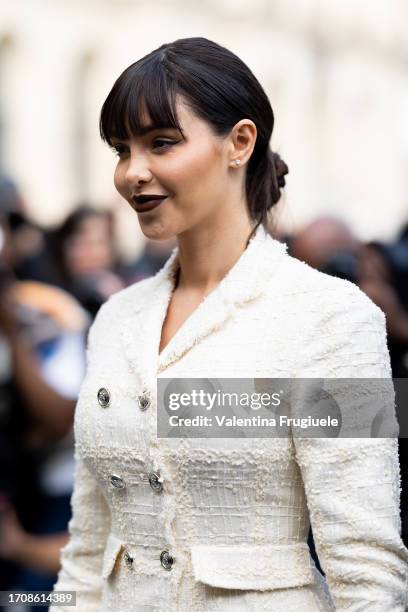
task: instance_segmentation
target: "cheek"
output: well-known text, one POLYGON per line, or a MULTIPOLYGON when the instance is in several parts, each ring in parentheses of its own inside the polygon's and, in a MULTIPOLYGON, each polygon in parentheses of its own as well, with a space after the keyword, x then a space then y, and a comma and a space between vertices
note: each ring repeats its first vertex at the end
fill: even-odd
POLYGON ((182 155, 175 157, 167 162, 166 175, 162 177, 163 184, 167 183, 170 188, 175 192, 186 192, 200 190, 201 192, 204 184, 213 183, 215 184, 221 173, 222 166, 220 153, 212 148, 188 150, 186 149, 182 155))
POLYGON ((119 193, 120 195, 124 196, 125 192, 124 175, 124 170, 121 164, 119 163, 118 163, 115 169, 114 174, 114 185, 116 189, 119 193))

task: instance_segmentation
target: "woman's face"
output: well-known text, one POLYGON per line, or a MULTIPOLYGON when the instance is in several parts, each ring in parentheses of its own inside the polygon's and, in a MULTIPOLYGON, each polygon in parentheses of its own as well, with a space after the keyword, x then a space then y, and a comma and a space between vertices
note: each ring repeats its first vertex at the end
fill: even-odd
MULTIPOLYGON (((111 139, 119 157, 114 177, 115 187, 120 194, 137 212, 141 228, 146 237, 153 239, 168 239, 199 225, 210 227, 217 219, 222 222, 223 203, 228 195, 231 180, 230 176, 231 170, 230 150, 228 139, 216 136, 208 123, 197 117, 187 105, 179 98, 177 106, 178 117, 184 136, 177 129, 155 129, 144 134, 125 141, 111 139), (165 199, 145 203, 137 197, 146 195, 165 196, 165 199)), ((144 124, 149 125, 149 119, 146 115, 144 124)))
POLYGON ((90 274, 111 268, 114 262, 113 248, 109 220, 102 216, 92 216, 82 221, 78 231, 67 240, 64 251, 65 264, 70 275, 74 277, 90 274))

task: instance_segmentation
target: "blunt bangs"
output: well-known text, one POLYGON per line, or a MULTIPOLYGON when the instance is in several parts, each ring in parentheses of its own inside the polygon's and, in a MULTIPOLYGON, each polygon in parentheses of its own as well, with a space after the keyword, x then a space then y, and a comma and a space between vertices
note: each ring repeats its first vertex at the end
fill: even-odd
POLYGON ((143 58, 130 66, 120 75, 102 106, 99 125, 101 138, 112 147, 112 139, 126 140, 143 134, 147 125, 153 128, 160 128, 177 129, 183 134, 176 112, 176 96, 178 89, 174 78, 167 71, 160 58, 156 56, 143 58))

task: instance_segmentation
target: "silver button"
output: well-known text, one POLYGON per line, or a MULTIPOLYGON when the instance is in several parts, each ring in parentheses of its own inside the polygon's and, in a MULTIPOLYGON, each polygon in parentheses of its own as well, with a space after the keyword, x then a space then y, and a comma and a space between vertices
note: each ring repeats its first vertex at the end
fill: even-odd
POLYGON ((126 485, 123 479, 119 476, 112 474, 110 477, 110 481, 111 483, 115 488, 122 489, 126 487, 126 485))
POLYGON ((109 406, 110 402, 110 395, 109 391, 105 388, 101 388, 98 390, 97 397, 98 401, 101 407, 105 408, 109 406))
POLYGON ((139 395, 138 400, 138 402, 140 410, 144 411, 148 409, 151 403, 151 400, 148 393, 144 392, 143 394, 139 395))
POLYGON ((168 550, 163 550, 160 556, 161 566, 162 564, 163 568, 170 571, 175 560, 174 557, 170 554, 168 550))
POLYGON ((127 567, 131 568, 133 564, 134 559, 133 558, 129 553, 128 551, 125 551, 124 556, 124 560, 127 567))
POLYGON ((163 488, 163 484, 159 474, 155 472, 151 472, 148 477, 149 478, 149 482, 152 489, 157 492, 161 492, 163 488))

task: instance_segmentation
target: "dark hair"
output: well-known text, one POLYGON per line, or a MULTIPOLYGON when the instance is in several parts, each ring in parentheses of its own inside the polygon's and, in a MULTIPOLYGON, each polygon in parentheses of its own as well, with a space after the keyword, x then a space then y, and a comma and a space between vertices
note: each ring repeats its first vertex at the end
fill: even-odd
POLYGON ((145 109, 154 126, 180 129, 176 111, 176 95, 180 93, 185 98, 195 113, 210 124, 217 135, 226 135, 238 121, 244 118, 252 120, 257 127, 257 137, 254 149, 247 166, 246 183, 246 194, 251 216, 258 224, 267 224, 267 212, 279 201, 288 167, 278 154, 270 150, 269 143, 274 123, 273 111, 265 91, 245 63, 229 50, 205 38, 197 37, 181 39, 161 46, 127 68, 116 81, 102 107, 100 119, 100 132, 102 139, 112 146, 112 138, 125 139, 139 134, 142 126, 141 115, 145 109))
POLYGON ((57 273, 63 283, 68 282, 69 278, 69 274, 66 265, 66 253, 65 253, 67 242, 74 236, 80 232, 84 223, 90 219, 101 218, 107 220, 110 237, 113 241, 114 223, 112 212, 105 209, 96 209, 86 203, 80 203, 65 219, 58 227, 48 232, 47 240, 48 246, 52 254, 57 273))

